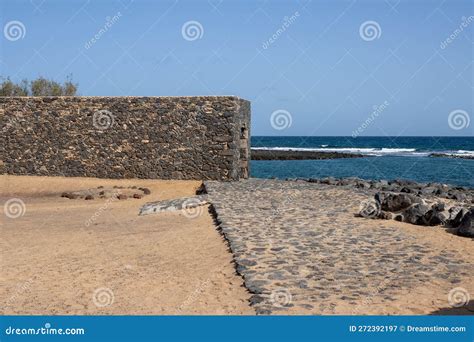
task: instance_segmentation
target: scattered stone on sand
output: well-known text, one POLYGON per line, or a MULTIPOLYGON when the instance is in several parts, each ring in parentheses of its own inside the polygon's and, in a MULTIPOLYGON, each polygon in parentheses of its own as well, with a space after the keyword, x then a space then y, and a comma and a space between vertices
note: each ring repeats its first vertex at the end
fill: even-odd
POLYGON ((146 195, 152 194, 151 193, 150 189, 146 188, 139 188, 139 190, 140 190, 146 195))
POLYGON ((64 197, 70 199, 75 199, 79 197, 78 195, 74 194, 71 192, 63 192, 61 195, 61 197, 64 197))
POLYGON ((147 188, 139 188, 136 186, 118 186, 116 185, 107 187, 101 186, 94 188, 75 191, 67 191, 61 193, 61 197, 72 199, 83 199, 87 200, 102 199, 117 198, 115 199, 125 200, 129 198, 141 199, 143 196, 151 194, 151 191, 147 188), (137 189, 141 191, 137 193, 137 189))
POLYGON ((177 199, 160 201, 156 202, 151 202, 147 203, 140 208, 139 215, 143 215, 154 214, 167 211, 190 210, 194 208, 208 204, 207 195, 197 195, 197 196, 181 198, 177 199))

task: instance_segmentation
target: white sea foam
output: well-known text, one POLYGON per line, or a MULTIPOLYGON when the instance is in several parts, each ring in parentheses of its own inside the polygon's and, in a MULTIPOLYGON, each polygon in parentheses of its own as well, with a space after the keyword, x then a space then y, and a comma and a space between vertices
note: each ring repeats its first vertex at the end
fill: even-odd
POLYGON ((252 147, 252 150, 262 150, 285 151, 302 151, 325 152, 355 153, 372 156, 396 155, 399 156, 412 156, 417 157, 424 156, 428 156, 433 153, 440 153, 458 156, 474 156, 474 151, 463 150, 453 151, 418 151, 414 148, 341 148, 331 148, 327 147, 315 148, 293 147, 252 147))
POLYGON ((395 148, 384 148, 380 149, 374 148, 320 148, 280 147, 252 147, 253 150, 263 150, 286 151, 303 151, 326 152, 334 152, 353 153, 357 153, 371 155, 379 154, 383 155, 388 154, 400 154, 404 153, 415 152, 417 149, 395 148))

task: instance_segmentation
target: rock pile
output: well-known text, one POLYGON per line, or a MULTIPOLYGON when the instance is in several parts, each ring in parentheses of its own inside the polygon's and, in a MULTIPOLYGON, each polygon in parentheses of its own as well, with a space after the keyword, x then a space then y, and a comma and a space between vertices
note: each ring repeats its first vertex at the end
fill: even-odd
POLYGON ((95 188, 76 191, 72 191, 62 192, 61 197, 72 199, 76 199, 93 200, 98 198, 101 199, 106 199, 113 198, 121 200, 125 200, 129 198, 141 199, 143 196, 151 194, 151 192, 148 188, 133 186, 126 187, 120 186, 114 186, 109 188, 105 188, 102 186, 98 186, 100 187, 95 188))
POLYGON ((328 177, 320 179, 313 178, 300 180, 315 183, 337 186, 357 188, 367 194, 374 194, 373 199, 364 203, 361 207, 358 215, 369 218, 392 219, 416 225, 433 226, 443 226, 447 228, 455 228, 459 236, 474 237, 474 224, 472 219, 474 210, 474 189, 461 186, 455 186, 439 183, 418 183, 413 181, 400 179, 394 180, 366 180, 354 177, 348 178, 340 178, 328 177))
POLYGON ((347 178, 338 178, 329 177, 320 179, 311 178, 306 180, 307 182, 341 186, 350 186, 361 189, 369 189, 378 191, 397 192, 418 195, 425 197, 437 197, 472 203, 474 203, 474 189, 461 186, 452 186, 447 184, 437 183, 418 183, 413 181, 400 179, 388 181, 386 180, 365 180, 353 177, 347 178))
POLYGON ((423 198, 419 195, 405 193, 383 192, 377 192, 374 197, 374 200, 361 207, 358 215, 369 218, 391 219, 416 225, 431 226, 436 226, 441 225, 450 228, 456 228, 459 236, 474 237, 474 226, 473 221, 474 211, 474 207, 469 208, 465 205, 459 204, 448 207, 445 202, 423 198))

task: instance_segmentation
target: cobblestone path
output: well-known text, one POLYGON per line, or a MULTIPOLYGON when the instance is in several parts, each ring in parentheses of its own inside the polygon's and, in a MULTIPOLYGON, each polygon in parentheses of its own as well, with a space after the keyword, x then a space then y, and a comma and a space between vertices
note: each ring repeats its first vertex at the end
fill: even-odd
POLYGON ((304 182, 250 179, 238 182, 205 182, 209 200, 213 205, 223 233, 228 241, 236 263, 238 273, 244 277, 246 287, 252 293, 251 302, 258 314, 405 314, 428 313, 443 307, 449 307, 448 297, 451 290, 460 287, 467 291, 473 291, 473 255, 463 256, 455 249, 442 249, 410 233, 408 229, 424 229, 443 238, 458 239, 440 228, 431 228, 406 225, 395 221, 373 220, 354 217, 360 205, 368 196, 353 189, 304 182))

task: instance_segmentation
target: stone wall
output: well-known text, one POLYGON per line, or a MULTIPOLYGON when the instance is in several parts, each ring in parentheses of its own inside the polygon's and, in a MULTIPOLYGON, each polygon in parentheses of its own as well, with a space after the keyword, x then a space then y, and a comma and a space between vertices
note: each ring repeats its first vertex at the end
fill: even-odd
POLYGON ((0 126, 3 132, 0 147, 0 170, 2 174, 94 177, 109 178, 207 179, 224 180, 236 180, 249 177, 250 128, 250 102, 232 96, 204 96, 198 97, 0 97, 0 126))

